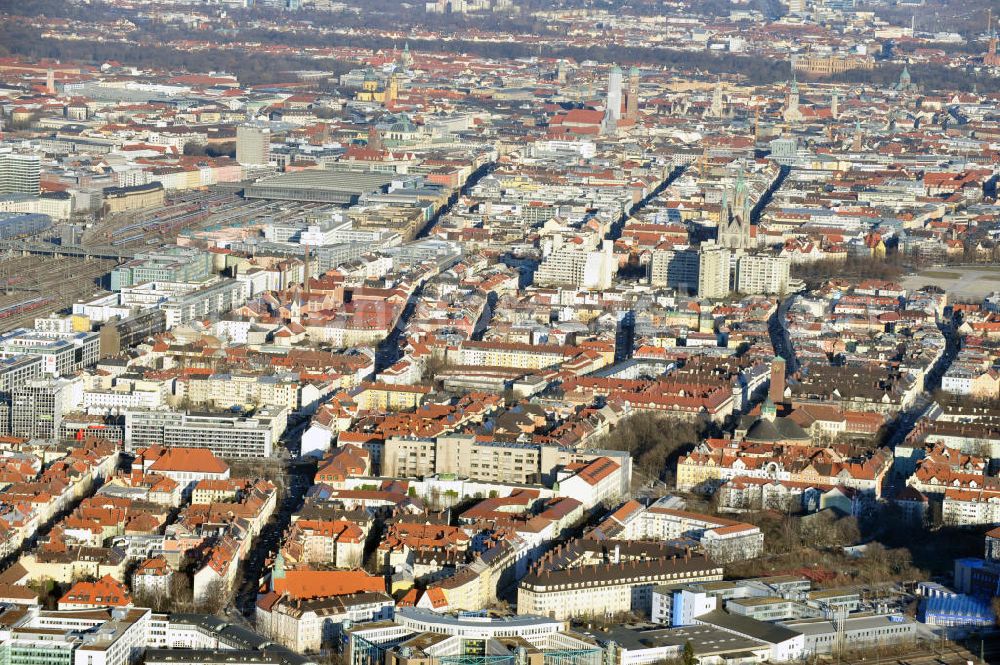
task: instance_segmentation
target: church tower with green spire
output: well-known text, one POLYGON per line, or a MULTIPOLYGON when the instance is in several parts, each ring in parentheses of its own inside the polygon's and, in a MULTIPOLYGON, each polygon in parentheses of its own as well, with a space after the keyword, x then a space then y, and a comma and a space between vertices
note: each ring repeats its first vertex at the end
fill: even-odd
POLYGON ((409 41, 405 42, 403 51, 400 57, 399 66, 404 70, 408 70, 412 69, 413 63, 413 58, 410 52, 408 42, 409 41))
POLYGON ((285 578, 285 561, 283 556, 279 549, 279 551, 275 558, 270 579, 270 587, 271 591, 275 591, 275 582, 285 578))

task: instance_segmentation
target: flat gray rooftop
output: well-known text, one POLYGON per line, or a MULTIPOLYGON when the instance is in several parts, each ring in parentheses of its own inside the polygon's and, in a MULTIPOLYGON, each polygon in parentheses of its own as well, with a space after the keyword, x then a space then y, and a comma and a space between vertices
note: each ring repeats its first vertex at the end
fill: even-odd
POLYGON ((245 197, 257 198, 306 201, 315 201, 344 204, 354 203, 363 195, 380 191, 395 179, 394 174, 340 171, 321 169, 316 169, 278 175, 257 182, 245 188, 245 197))
POLYGON ((746 637, 709 625, 702 624, 674 628, 656 627, 651 625, 634 627, 625 625, 613 626, 603 630, 587 630, 582 633, 603 643, 613 641, 625 650, 641 650, 660 647, 675 646, 682 649, 686 642, 690 641, 696 652, 701 655, 738 652, 771 648, 768 644, 762 641, 746 637))

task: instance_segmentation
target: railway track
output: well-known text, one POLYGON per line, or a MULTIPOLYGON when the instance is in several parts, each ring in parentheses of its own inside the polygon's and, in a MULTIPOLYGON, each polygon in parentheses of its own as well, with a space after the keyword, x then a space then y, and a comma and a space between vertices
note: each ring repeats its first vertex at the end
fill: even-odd
MULTIPOLYGON (((863 658, 845 658, 839 661, 843 665, 872 665, 876 663, 883 665, 965 665, 969 662, 980 665, 980 655, 972 653, 958 644, 948 643, 942 648, 922 648, 906 654, 896 655, 883 655, 877 658, 869 654, 863 658)), ((996 663, 1000 653, 1000 649, 992 647, 984 649, 983 656, 986 663, 996 663)), ((835 658, 829 662, 839 662, 835 658)))
POLYGON ((35 318, 39 318, 70 307, 79 300, 88 299, 104 291, 98 283, 117 263, 113 261, 67 258, 21 257, 0 257, 0 332, 32 325, 35 318))
POLYGON ((84 245, 108 245, 119 248, 131 248, 162 242, 168 242, 184 232, 213 229, 271 219, 287 222, 304 218, 322 211, 327 205, 318 203, 257 200, 244 200, 232 192, 208 190, 171 195, 163 207, 142 211, 131 211, 107 217, 85 234, 84 245))

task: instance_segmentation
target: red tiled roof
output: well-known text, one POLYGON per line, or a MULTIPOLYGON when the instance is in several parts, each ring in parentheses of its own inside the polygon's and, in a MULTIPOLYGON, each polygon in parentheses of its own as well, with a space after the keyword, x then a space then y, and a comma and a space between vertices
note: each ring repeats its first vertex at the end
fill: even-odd
POLYGON ((59 604, 85 604, 103 607, 108 606, 119 607, 131 605, 131 598, 127 587, 109 575, 105 576, 94 582, 76 582, 60 600, 59 604))
POLYGON ((149 468, 153 472, 190 472, 213 473, 225 473, 229 469, 228 464, 214 455, 210 450, 202 448, 166 448, 162 452, 149 468))
POLYGON ((286 571, 282 577, 273 580, 274 592, 286 594, 294 599, 312 599, 366 592, 385 592, 385 583, 382 577, 370 575, 362 570, 343 570, 321 571, 306 569, 286 571))

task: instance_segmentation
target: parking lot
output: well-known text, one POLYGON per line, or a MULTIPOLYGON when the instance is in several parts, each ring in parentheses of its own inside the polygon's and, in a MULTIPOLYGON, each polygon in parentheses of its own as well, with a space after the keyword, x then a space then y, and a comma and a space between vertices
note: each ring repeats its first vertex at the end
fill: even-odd
POLYGON ((981 266, 945 266, 930 268, 902 279, 902 285, 908 289, 914 289, 929 285, 937 286, 945 290, 952 299, 979 301, 993 291, 1000 291, 1000 267, 984 265, 981 266))

